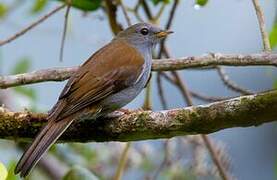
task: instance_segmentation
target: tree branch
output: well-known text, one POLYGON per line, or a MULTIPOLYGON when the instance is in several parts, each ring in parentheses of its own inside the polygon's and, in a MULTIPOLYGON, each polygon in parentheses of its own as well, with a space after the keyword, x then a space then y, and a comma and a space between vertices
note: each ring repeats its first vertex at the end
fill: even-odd
MULTIPOLYGON (((256 66, 260 65, 271 66, 277 66, 277 54, 259 54, 239 55, 235 55, 221 54, 218 53, 214 54, 209 54, 200 56, 196 56, 184 57, 173 59, 167 59, 153 60, 153 64, 152 71, 166 71, 179 70, 191 68, 199 68, 219 65, 232 66, 256 66)), ((31 84, 36 83, 48 81, 62 81, 68 79, 79 67, 67 67, 65 68, 57 68, 45 69, 23 74, 4 76, 0 76, 0 89, 21 85, 31 84)))
POLYGON ((67 8, 66 9, 64 22, 63 27, 62 37, 61 41, 60 52, 59 59, 61 63, 63 60, 64 49, 66 37, 68 26, 68 19, 71 7, 71 0, 66 0, 67 4, 67 8))
POLYGON ((0 40, 0 46, 2 46, 14 40, 23 35, 35 27, 43 22, 51 16, 62 9, 66 6, 66 4, 62 4, 43 16, 44 17, 42 17, 31 24, 25 28, 21 30, 20 31, 4 40, 0 40))
MULTIPOLYGON (((256 126, 268 122, 277 121, 277 91, 271 91, 255 95, 243 96, 229 100, 203 105, 156 112, 148 111, 133 111, 133 113, 121 115, 116 118, 111 118, 99 119, 95 121, 86 120, 73 123, 60 139, 65 142, 112 141, 132 141, 149 139, 166 138, 177 136, 193 134, 206 134, 215 132, 226 128, 256 126)), ((0 109, 0 138, 24 141, 29 140, 34 137, 37 132, 46 121, 46 114, 41 114, 26 112, 12 112, 2 107, 0 109)))
POLYGON ((223 68, 219 66, 217 66, 216 69, 218 73, 220 78, 224 84, 225 86, 234 91, 242 94, 243 95, 248 95, 253 94, 253 92, 245 88, 240 87, 240 86, 233 81, 230 80, 229 76, 228 76, 223 68))
POLYGON ((265 21, 264 15, 261 7, 258 0, 252 0, 252 2, 254 6, 256 13, 258 21, 261 34, 264 48, 265 53, 266 52, 270 52, 271 50, 271 48, 268 34, 266 30, 265 21))

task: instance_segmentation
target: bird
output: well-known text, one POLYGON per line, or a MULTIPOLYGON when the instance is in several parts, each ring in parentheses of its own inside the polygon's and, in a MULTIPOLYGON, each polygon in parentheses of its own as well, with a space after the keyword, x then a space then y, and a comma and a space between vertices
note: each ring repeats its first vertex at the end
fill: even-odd
POLYGON ((97 119, 123 107, 133 100, 143 89, 146 85, 151 74, 152 58, 152 51, 155 46, 172 31, 162 29, 151 24, 142 22, 132 25, 119 33, 106 45, 97 51, 83 63, 80 67, 70 78, 61 93, 56 103, 48 113, 46 125, 41 129, 31 144, 23 154, 14 170, 15 174, 20 173, 20 177, 26 177, 48 149, 52 146, 67 128, 71 125, 73 121, 77 121, 83 118, 88 119, 97 119))

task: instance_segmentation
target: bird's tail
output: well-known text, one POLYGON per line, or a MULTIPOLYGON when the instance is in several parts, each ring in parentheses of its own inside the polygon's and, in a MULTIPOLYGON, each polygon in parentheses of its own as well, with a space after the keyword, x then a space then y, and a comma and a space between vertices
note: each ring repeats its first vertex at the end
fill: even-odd
POLYGON ((27 176, 31 170, 37 163, 41 158, 42 156, 61 135, 69 126, 72 123, 73 119, 69 119, 70 117, 57 121, 53 120, 55 119, 50 120, 47 124, 39 133, 31 145, 25 152, 22 156, 17 165, 15 169, 15 174, 20 173, 20 176, 23 177, 27 176))

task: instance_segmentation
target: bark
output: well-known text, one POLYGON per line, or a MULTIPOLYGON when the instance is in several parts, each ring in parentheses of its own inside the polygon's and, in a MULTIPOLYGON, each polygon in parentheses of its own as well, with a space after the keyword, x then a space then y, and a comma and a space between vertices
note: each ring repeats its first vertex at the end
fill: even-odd
MULTIPOLYGON (((277 66, 277 54, 256 54, 242 55, 240 54, 232 55, 216 53, 210 53, 210 54, 199 56, 194 56, 177 58, 153 60, 153 64, 152 71, 169 71, 186 69, 191 68, 196 68, 211 67, 219 65, 230 66, 262 66, 260 65, 269 66, 277 66)), ((55 68, 40 70, 28 73, 6 76, 0 76, 0 89, 16 86, 49 81, 62 81, 68 79, 79 67, 67 67, 65 68, 55 68)))
MULTIPOLYGON (((132 141, 162 138, 168 138, 176 136, 199 134, 206 134, 215 132, 226 128, 241 127, 257 126, 267 122, 272 122, 277 120, 277 91, 270 91, 268 92, 235 98, 229 100, 221 101, 209 104, 155 112, 151 111, 132 111, 126 114, 114 113, 113 117, 91 120, 80 121, 73 123, 61 138, 61 142, 83 142, 96 141, 100 142, 107 141, 132 141)), ((0 138, 21 141, 28 141, 33 138, 46 121, 46 114, 41 113, 21 112, 12 112, 0 106, 0 138)))

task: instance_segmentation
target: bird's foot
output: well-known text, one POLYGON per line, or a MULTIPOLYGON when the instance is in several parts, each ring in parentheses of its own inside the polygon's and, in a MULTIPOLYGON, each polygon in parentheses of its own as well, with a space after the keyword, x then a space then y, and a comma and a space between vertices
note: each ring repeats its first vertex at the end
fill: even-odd
POLYGON ((116 111, 123 113, 124 114, 130 114, 135 111, 127 109, 126 109, 120 109, 116 111))

